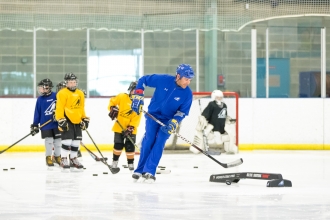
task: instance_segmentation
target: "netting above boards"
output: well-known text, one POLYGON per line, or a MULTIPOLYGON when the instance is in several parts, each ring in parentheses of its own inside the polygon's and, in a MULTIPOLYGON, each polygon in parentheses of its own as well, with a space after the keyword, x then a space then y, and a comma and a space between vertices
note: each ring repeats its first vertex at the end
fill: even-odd
POLYGON ((34 27, 38 29, 53 30, 72 30, 89 28, 99 30, 133 31, 140 32, 142 28, 146 31, 195 30, 193 29, 208 30, 214 29, 222 31, 238 31, 246 25, 255 21, 272 19, 276 17, 295 16, 330 16, 330 4, 329 0, 0 0, 0 30, 6 29, 13 30, 23 30, 32 31, 34 27))

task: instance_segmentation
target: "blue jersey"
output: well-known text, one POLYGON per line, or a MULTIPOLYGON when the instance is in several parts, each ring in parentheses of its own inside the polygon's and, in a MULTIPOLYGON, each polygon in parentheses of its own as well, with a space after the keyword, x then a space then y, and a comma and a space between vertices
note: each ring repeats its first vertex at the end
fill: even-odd
POLYGON ((55 109, 56 101, 56 93, 52 92, 49 96, 42 96, 38 97, 35 108, 33 124, 36 125, 40 124, 41 125, 51 119, 52 121, 41 128, 41 130, 48 130, 53 129, 58 127, 58 123, 53 121, 53 114, 55 109))
POLYGON ((183 120, 189 113, 193 98, 191 89, 188 86, 184 89, 176 84, 174 76, 168 75, 153 74, 141 77, 138 82, 136 89, 140 89, 144 90, 145 86, 156 88, 148 108, 148 112, 154 116, 158 119, 163 120, 169 120, 173 118, 179 122, 183 120))

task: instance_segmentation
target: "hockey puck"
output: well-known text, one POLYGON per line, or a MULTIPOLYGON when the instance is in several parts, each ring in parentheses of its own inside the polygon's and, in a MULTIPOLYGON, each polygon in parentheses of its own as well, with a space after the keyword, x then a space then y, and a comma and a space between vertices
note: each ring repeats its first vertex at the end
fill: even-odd
POLYGON ((161 168, 160 170, 165 170, 165 168, 161 168))
POLYGON ((165 169, 167 167, 163 166, 158 166, 158 168, 164 168, 165 169))
POLYGON ((93 174, 93 176, 98 176, 98 174, 93 174))
POLYGON ((108 172, 103 172, 103 174, 108 174, 108 172))
POLYGON ((14 170, 16 168, 10 168, 10 169, 14 170))
POLYGON ((3 169, 3 171, 8 171, 8 169, 3 169))
POLYGON ((198 168, 198 166, 194 166, 194 168, 198 168))
POLYGON ((124 168, 128 168, 128 166, 127 165, 123 165, 124 168))
POLYGON ((87 169, 85 167, 82 169, 87 169))

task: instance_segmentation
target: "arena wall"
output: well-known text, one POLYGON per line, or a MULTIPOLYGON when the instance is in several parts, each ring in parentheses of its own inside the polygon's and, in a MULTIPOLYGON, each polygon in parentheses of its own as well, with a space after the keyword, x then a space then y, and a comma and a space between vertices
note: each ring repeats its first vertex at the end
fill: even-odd
MULTIPOLYGON (((323 99, 319 98, 311 99, 279 99, 281 98, 264 99, 240 98, 239 103, 239 150, 275 149, 282 150, 330 150, 330 114, 330 99, 323 99)), ((29 127, 32 122, 36 99, 28 99, 0 99, 1 113, 0 119, 2 126, 0 126, 0 150, 4 149, 17 141, 29 133, 29 127)), ((112 150, 113 146, 113 133, 111 130, 113 123, 108 116, 108 112, 107 107, 109 98, 86 99, 86 113, 91 119, 89 131, 93 139, 101 150, 112 150)), ((35 136, 29 136, 10 149, 10 151, 44 151, 44 145, 39 133, 35 136)), ((180 131, 181 135, 193 141, 194 131, 199 113, 199 109, 198 105, 194 104, 191 109, 191 113, 183 122, 180 131)), ((138 129, 137 142, 140 142, 144 133, 144 119, 142 119, 138 129)), ((95 149, 92 142, 86 133, 83 137, 83 143, 93 150, 95 149)), ((188 148, 188 144, 178 138, 177 144, 188 148)), ((173 136, 167 141, 167 148, 173 143, 173 136)), ((145 110, 148 104, 151 99, 146 99, 145 110)))

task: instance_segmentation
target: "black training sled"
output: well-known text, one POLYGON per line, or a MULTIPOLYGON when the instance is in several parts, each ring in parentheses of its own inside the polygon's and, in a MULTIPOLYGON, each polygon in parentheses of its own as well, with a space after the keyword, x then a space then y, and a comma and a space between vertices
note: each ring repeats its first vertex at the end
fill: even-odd
POLYGON ((240 172, 242 173, 233 173, 215 174, 211 175, 209 181, 212 182, 217 182, 226 183, 227 185, 231 185, 231 183, 237 183, 242 179, 254 179, 265 180, 269 180, 267 183, 267 187, 292 187, 292 182, 289 180, 283 179, 282 175, 281 174, 267 173, 245 172, 240 172))

